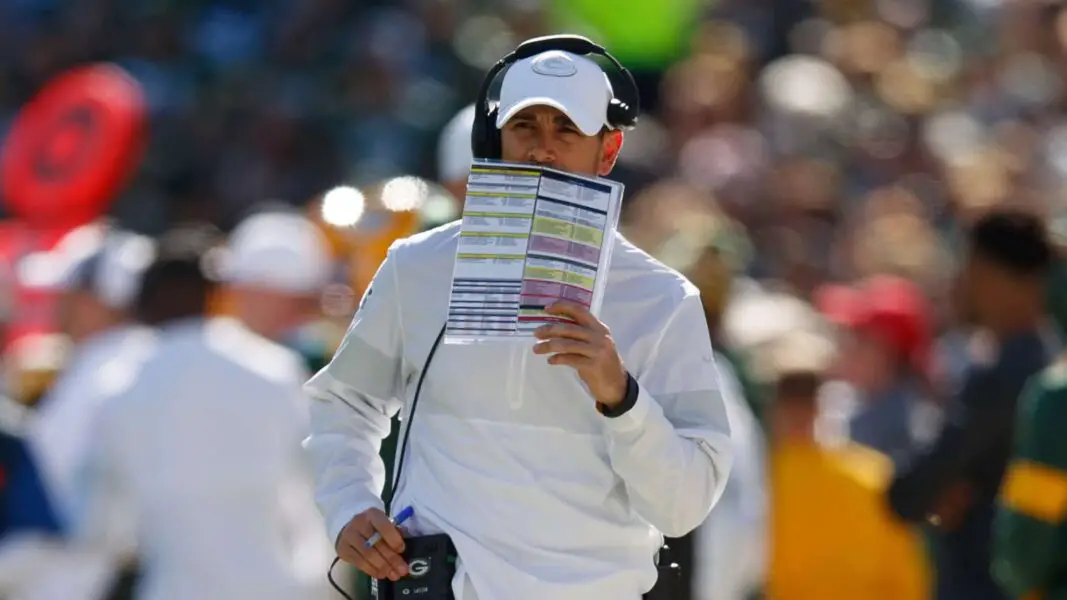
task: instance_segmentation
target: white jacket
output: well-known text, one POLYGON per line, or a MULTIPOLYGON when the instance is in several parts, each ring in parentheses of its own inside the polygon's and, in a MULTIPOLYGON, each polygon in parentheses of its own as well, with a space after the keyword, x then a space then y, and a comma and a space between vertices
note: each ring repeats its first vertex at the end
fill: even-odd
POLYGON ((324 597, 329 545, 313 502, 310 470, 299 442, 307 435, 307 402, 300 389, 307 372, 297 355, 256 335, 227 318, 208 321, 193 320, 164 327, 153 351, 138 373, 101 409, 86 470, 78 525, 80 537, 118 555, 136 548, 144 575, 137 597, 149 600, 297 600, 324 597), (313 565, 302 577, 297 564, 299 555, 313 565))
MULTIPOLYGON (((429 369, 412 427, 410 444, 394 505, 415 507, 412 529, 418 533, 447 532, 461 556, 454 587, 457 598, 469 597, 468 580, 481 600, 586 600, 590 598, 637 600, 655 581, 654 553, 664 534, 683 535, 703 521, 724 487, 731 465, 729 425, 719 393, 715 362, 697 289, 678 274, 619 237, 616 241, 601 318, 609 328, 626 365, 642 387, 635 407, 615 420, 601 416, 573 369, 553 366, 531 352, 532 343, 441 344, 429 369)), ((393 244, 333 361, 305 386, 312 399, 312 434, 307 442, 317 470, 317 498, 333 540, 353 516, 370 507, 380 507, 385 468, 379 456, 380 440, 388 434, 390 417, 408 405, 432 343, 445 322, 459 224, 452 223, 393 244)))
MULTIPOLYGON (((91 446, 91 430, 99 409, 123 381, 133 376, 149 352, 154 338, 150 329, 125 324, 86 340, 77 347, 67 367, 27 422, 26 437, 30 452, 39 469, 46 489, 61 519, 69 524, 74 508, 78 476, 87 451, 91 446)), ((48 566, 21 585, 17 597, 21 600, 97 600, 104 595, 114 579, 115 567, 105 554, 56 544, 47 559, 48 566)))

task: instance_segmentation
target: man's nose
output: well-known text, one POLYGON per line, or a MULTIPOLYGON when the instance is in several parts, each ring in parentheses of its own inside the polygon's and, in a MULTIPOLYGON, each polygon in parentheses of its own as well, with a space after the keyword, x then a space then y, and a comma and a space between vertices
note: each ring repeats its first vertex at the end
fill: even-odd
POLYGON ((557 158, 557 154, 553 148, 551 142, 543 138, 536 141, 529 150, 528 157, 529 162, 549 166, 553 166, 557 158))

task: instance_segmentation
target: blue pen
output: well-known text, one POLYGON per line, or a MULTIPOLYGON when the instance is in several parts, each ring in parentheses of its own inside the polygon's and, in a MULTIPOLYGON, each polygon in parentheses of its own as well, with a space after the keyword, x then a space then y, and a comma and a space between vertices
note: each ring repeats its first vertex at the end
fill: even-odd
MULTIPOLYGON (((412 517, 414 512, 413 507, 409 506, 401 511, 395 518, 389 520, 396 526, 400 526, 411 517, 412 517)), ((375 532, 370 538, 365 541, 365 549, 371 549, 383 538, 379 532, 375 532)))

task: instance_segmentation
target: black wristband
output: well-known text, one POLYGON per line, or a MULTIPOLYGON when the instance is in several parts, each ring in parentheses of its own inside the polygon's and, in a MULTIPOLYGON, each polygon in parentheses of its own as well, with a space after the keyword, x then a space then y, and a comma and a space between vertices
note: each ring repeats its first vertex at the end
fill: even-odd
POLYGON ((601 403, 597 403, 597 410, 604 416, 610 418, 616 418, 625 414, 634 407, 638 398, 640 389, 637 381, 631 374, 627 373, 627 379, 626 390, 622 402, 613 407, 609 407, 601 403))

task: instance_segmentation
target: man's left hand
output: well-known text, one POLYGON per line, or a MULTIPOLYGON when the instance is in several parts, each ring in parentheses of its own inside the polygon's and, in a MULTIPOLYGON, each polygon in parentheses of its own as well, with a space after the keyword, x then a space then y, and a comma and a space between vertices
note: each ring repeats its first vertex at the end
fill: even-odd
POLYGON ((553 365, 566 365, 574 368, 597 402, 611 409, 623 401, 627 390, 628 375, 611 336, 609 329, 583 306, 571 302, 559 301, 548 307, 545 311, 551 315, 570 319, 574 323, 554 323, 539 327, 534 333, 538 341, 533 348, 534 354, 549 355, 548 362, 553 365))

